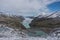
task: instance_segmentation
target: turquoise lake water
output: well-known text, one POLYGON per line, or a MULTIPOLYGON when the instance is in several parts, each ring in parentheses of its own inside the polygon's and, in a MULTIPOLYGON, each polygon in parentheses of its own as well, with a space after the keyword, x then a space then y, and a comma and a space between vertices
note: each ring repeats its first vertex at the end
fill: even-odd
MULTIPOLYGON (((29 29, 30 28, 29 24, 31 23, 32 19, 27 19, 29 18, 25 19, 22 23, 25 27, 25 28, 29 29)), ((46 33, 42 31, 37 31, 36 29, 35 33, 37 34, 29 33, 31 32, 27 33, 31 36, 39 36, 46 35, 46 33)), ((32 31, 33 31, 33 30, 32 29, 32 31)))

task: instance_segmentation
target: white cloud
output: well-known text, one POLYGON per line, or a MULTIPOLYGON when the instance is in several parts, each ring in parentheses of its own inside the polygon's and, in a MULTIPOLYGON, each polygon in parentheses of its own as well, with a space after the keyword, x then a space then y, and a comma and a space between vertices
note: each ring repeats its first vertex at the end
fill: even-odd
POLYGON ((56 1, 57 0, 0 0, 0 9, 6 11, 8 11, 12 12, 10 11, 14 12, 12 11, 16 12, 20 12, 21 16, 22 15, 26 14, 27 16, 26 12, 27 13, 31 12, 31 15, 35 14, 33 13, 34 11, 36 15, 37 14, 40 13, 49 11, 48 10, 46 7, 46 5, 56 1), (42 12, 40 10, 38 9, 42 9, 42 12), (22 14, 22 13, 23 13, 24 14, 22 14))

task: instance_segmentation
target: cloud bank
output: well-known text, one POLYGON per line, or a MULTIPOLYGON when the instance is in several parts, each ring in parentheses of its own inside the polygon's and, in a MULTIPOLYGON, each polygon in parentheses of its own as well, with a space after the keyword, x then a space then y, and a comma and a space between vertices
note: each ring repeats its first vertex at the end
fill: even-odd
POLYGON ((49 9, 45 6, 53 2, 58 1, 60 0, 0 0, 0 11, 7 12, 13 14, 26 16, 36 16, 40 14, 45 15, 45 13, 48 13, 49 11, 49 9), (42 14, 42 13, 43 13, 44 14, 42 14))

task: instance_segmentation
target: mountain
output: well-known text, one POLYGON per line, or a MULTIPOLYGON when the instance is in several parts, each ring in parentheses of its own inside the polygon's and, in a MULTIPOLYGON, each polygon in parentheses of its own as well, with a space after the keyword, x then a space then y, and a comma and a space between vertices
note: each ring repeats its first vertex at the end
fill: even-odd
POLYGON ((1 13, 0 16, 0 24, 2 24, 12 28, 22 30, 26 30, 26 27, 25 29, 24 25, 21 24, 21 23, 24 19, 24 17, 20 16, 18 16, 14 15, 10 16, 3 14, 0 12, 1 13))
MULTIPOLYGON (((32 29, 35 29, 35 28, 39 30, 41 29, 43 31, 50 33, 51 30, 53 31, 54 28, 59 28, 60 27, 60 16, 58 15, 56 17, 49 17, 53 15, 56 14, 56 13, 54 13, 50 15, 45 17, 41 17, 40 19, 39 17, 36 17, 31 21, 30 25, 32 29), (42 29, 43 28, 43 29, 42 29)), ((57 12, 57 14, 60 12, 57 12)))

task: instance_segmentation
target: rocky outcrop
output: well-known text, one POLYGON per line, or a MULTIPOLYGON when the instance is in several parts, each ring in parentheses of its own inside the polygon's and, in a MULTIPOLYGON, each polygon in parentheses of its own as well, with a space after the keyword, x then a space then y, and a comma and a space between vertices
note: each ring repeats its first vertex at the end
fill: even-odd
POLYGON ((36 18, 33 20, 32 21, 30 24, 31 28, 32 28, 36 29, 34 28, 41 29, 43 31, 47 32, 48 34, 51 30, 52 32, 54 28, 60 28, 60 17, 57 18, 57 17, 53 18, 36 18))

